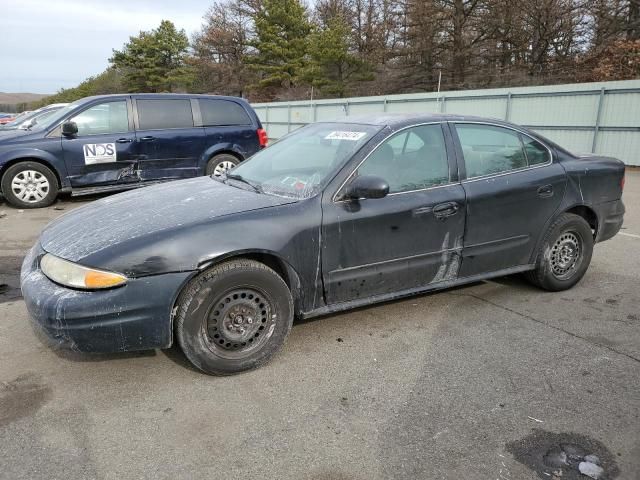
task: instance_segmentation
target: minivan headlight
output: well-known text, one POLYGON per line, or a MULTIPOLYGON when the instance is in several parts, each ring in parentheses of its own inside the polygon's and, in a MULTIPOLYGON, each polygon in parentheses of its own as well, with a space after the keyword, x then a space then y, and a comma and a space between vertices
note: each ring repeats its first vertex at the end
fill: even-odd
POLYGON ((40 265, 43 272, 47 277, 53 281, 62 285, 74 288, 93 290, 110 288, 126 284, 127 278, 121 274, 89 268, 76 264, 47 253, 41 258, 40 265))

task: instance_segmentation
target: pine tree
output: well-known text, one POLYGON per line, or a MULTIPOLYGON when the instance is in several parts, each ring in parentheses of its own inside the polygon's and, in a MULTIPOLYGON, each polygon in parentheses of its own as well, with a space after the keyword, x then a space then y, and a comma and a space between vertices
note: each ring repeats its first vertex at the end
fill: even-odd
POLYGON ((350 28, 343 16, 336 16, 327 20, 326 26, 319 29, 310 35, 308 45, 309 61, 304 70, 303 79, 308 83, 320 90, 321 95, 343 97, 348 96, 352 84, 359 81, 373 80, 373 76, 370 65, 359 58, 355 53, 350 51, 350 28))
POLYGON ((186 62, 188 56, 189 40, 184 30, 178 31, 172 22, 163 20, 158 28, 147 32, 142 32, 136 37, 130 37, 130 41, 125 45, 121 51, 113 50, 113 57, 109 60, 123 75, 123 85, 129 92, 170 92, 180 89, 184 89, 191 82, 191 72, 186 62))
POLYGON ((257 73, 259 78, 258 83, 254 87, 259 90, 267 91, 271 89, 292 89, 300 85, 300 76, 305 65, 305 58, 307 50, 307 37, 311 31, 311 27, 306 10, 299 0, 264 0, 255 17, 255 38, 252 44, 255 50, 254 54, 247 56, 246 61, 257 73))

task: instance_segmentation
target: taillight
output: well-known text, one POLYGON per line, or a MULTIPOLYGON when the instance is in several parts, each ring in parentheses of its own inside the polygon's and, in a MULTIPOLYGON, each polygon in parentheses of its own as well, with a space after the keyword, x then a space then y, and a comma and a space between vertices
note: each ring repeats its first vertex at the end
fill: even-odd
POLYGON ((258 139, 259 141, 260 147, 264 148, 267 146, 268 142, 268 136, 266 131, 262 128, 261 128, 257 130, 258 139))
POLYGON ((624 190, 625 182, 625 175, 624 173, 620 182, 622 192, 624 190))

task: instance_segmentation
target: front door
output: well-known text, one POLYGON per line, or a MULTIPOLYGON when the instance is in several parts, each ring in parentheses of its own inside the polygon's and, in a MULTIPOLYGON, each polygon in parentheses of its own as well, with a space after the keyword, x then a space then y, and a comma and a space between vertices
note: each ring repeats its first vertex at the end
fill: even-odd
POLYGON ((84 187, 98 185, 127 184, 138 182, 137 169, 137 153, 136 136, 129 118, 127 100, 122 99, 96 103, 68 120, 75 122, 78 128, 78 134, 72 137, 62 136, 62 146, 65 164, 69 173, 72 187, 84 187))
POLYGON ((455 179, 455 166, 446 146, 444 133, 441 124, 429 124, 404 129, 390 137, 374 150, 353 173, 350 180, 359 175, 376 175, 385 179, 390 187, 390 194, 380 199, 340 200, 340 190, 335 198, 323 198, 323 240, 322 265, 327 303, 331 304, 422 288, 427 285, 453 280, 457 277, 465 223, 465 196, 462 187, 455 179))
POLYGON ((519 131, 501 126, 476 123, 453 123, 459 142, 459 153, 464 159, 466 179, 462 181, 467 197, 467 223, 460 276, 465 277, 517 267, 526 266, 529 262, 537 240, 543 232, 548 221, 557 210, 564 194, 566 179, 565 171, 558 163, 553 163, 551 153, 542 143, 519 131))
POLYGON ((204 150, 204 127, 195 127, 191 100, 187 98, 138 98, 133 101, 137 114, 136 130, 140 157, 140 174, 143 181, 188 178, 201 174, 198 161, 204 150))

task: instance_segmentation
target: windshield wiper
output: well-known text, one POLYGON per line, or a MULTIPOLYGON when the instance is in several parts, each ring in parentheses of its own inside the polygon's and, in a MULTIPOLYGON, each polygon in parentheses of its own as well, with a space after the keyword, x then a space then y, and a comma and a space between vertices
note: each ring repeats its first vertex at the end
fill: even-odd
POLYGON ((261 187, 245 179, 245 178, 238 174, 227 173, 226 176, 225 174, 226 179, 230 179, 238 181, 245 184, 249 186, 257 193, 263 193, 263 191, 261 187))

